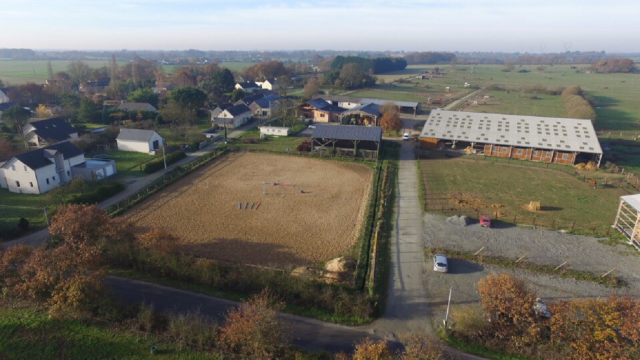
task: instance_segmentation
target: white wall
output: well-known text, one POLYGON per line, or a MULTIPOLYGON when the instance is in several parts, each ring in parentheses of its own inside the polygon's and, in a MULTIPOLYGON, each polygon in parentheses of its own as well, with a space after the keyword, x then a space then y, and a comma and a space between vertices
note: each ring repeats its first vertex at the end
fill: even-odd
POLYGON ((338 102, 338 106, 343 108, 346 109, 351 109, 361 105, 362 104, 350 102, 338 102))
POLYGON ((236 128, 241 126, 247 122, 251 117, 251 111, 248 111, 242 114, 240 114, 234 117, 229 112, 225 110, 220 114, 218 118, 227 119, 226 121, 230 124, 231 124, 236 128))
POLYGON ((277 136, 288 136, 289 134, 289 130, 291 129, 284 127, 280 127, 262 126, 264 127, 260 127, 260 134, 262 135, 277 136))
POLYGON ((3 91, 0 91, 0 103, 10 102, 10 100, 3 91))
POLYGON ((153 142, 157 140, 159 145, 158 144, 158 149, 162 148, 163 144, 164 146, 163 139, 159 134, 155 133, 154 134, 151 138, 148 143, 149 149, 149 151, 154 150, 153 147, 153 142))
POLYGON ((150 151, 150 147, 148 142, 127 141, 123 140, 117 140, 117 144, 118 150, 123 151, 129 151, 136 152, 147 153, 150 151))
POLYGON ((6 181, 6 187, 12 192, 19 193, 38 194, 40 193, 39 184, 36 177, 36 173, 31 169, 27 167, 20 161, 14 158, 8 161, 1 170, 6 181), (20 187, 15 183, 19 181, 20 187), (14 166, 16 170, 12 170, 14 166))

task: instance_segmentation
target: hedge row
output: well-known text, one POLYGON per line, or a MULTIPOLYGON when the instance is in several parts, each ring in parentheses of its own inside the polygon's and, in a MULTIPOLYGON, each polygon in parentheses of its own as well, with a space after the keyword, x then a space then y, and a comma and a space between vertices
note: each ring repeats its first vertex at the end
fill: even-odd
POLYGON ((114 182, 100 186, 95 190, 91 192, 77 195, 75 195, 71 198, 70 202, 76 204, 92 204, 99 203, 119 193, 125 189, 124 185, 118 182, 114 182))
MULTIPOLYGON (((159 158, 149 162, 144 165, 143 171, 148 174, 153 173, 163 168, 164 168, 164 157, 159 157, 159 158)), ((187 156, 183 150, 167 155, 166 156, 166 162, 167 166, 181 160, 187 156)))

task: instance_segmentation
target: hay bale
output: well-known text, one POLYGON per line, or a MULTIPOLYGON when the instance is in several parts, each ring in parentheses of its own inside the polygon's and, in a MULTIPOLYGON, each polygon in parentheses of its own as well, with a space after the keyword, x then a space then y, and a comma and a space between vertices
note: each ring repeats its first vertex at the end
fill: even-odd
POLYGON ((470 221, 468 217, 464 215, 460 216, 455 215, 446 219, 447 222, 455 226, 464 227, 469 225, 470 221))
POLYGON ((531 201, 527 206, 530 211, 540 211, 541 207, 541 205, 539 201, 531 201))
POLYGON ((579 163, 574 165, 575 168, 580 170, 585 169, 583 168, 587 165, 584 163, 579 163))
POLYGON ((349 257, 340 257, 331 260, 326 263, 325 268, 326 271, 339 273, 348 272, 352 272, 355 268, 356 264, 355 260, 349 257))
POLYGON ((597 170, 597 166, 595 162, 591 161, 590 161, 584 166, 584 170, 591 171, 595 171, 597 170))

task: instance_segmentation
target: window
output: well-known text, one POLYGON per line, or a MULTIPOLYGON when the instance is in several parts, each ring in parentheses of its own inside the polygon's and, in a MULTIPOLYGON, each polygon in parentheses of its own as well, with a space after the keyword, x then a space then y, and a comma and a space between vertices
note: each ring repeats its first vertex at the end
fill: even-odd
POLYGON ((16 166, 14 165, 12 165, 12 170, 15 171, 16 171, 16 166))
POLYGON ((50 184, 49 178, 46 178, 46 183, 49 184, 50 184))
POLYGON ((567 160, 568 159, 568 155, 570 154, 565 153, 563 155, 562 153, 562 158, 563 160, 567 160))
POLYGON ((34 185, 33 187, 33 182, 30 182, 30 187, 32 187, 33 189, 34 185))
POLYGON ((522 149, 518 149, 516 153, 518 155, 522 155, 523 154, 523 150, 522 149))
POLYGON ((52 178, 53 182, 54 181, 56 180, 54 175, 52 178))
POLYGON ((502 153, 506 153, 507 152, 507 148, 506 147, 502 147, 501 150, 502 153))
POLYGON ((322 113, 321 112, 320 117, 324 118, 322 117, 325 117, 325 115, 326 114, 322 113))
POLYGON ((16 181, 16 185, 19 189, 20 185, 20 182, 18 181, 16 181))
POLYGON ((28 172, 28 169, 26 165, 24 167, 24 171, 27 172, 28 172))
POLYGON ((539 155, 539 151, 535 150, 533 153, 534 156, 538 156, 539 155))
POLYGON ((70 171, 67 171, 67 175, 70 176, 70 171))

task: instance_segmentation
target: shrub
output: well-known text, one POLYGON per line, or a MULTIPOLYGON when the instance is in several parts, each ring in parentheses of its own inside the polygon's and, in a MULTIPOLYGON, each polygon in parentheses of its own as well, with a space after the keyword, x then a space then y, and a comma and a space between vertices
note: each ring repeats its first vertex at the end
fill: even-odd
POLYGON ((75 204, 94 204, 99 203, 119 193, 125 189, 124 185, 118 182, 114 182, 100 186, 95 190, 91 192, 72 196, 70 203, 75 204))
POLYGON ((182 348, 183 345, 194 346, 201 348, 217 348, 217 335, 218 327, 216 323, 197 312, 190 312, 185 314, 168 314, 167 333, 172 339, 179 343, 182 348))
POLYGON ((401 360, 440 360, 444 359, 444 344, 437 339, 429 337, 423 334, 415 334, 406 338, 402 339, 403 344, 405 348, 404 352, 400 357, 401 360))
POLYGON ((367 338, 360 344, 356 345, 355 352, 353 356, 353 360, 389 360, 393 359, 393 355, 389 348, 384 340, 381 340, 377 342, 372 341, 371 339, 367 338))
MULTIPOLYGON (((143 170, 145 173, 150 174, 164 168, 164 157, 159 157, 159 158, 151 161, 145 164, 143 170)), ((166 162, 167 166, 171 164, 175 163, 187 157, 184 151, 178 151, 171 154, 166 155, 166 162)))
POLYGON ((29 227, 29 222, 26 218, 22 217, 19 220, 18 225, 17 225, 19 229, 21 232, 25 232, 28 231, 29 227))

